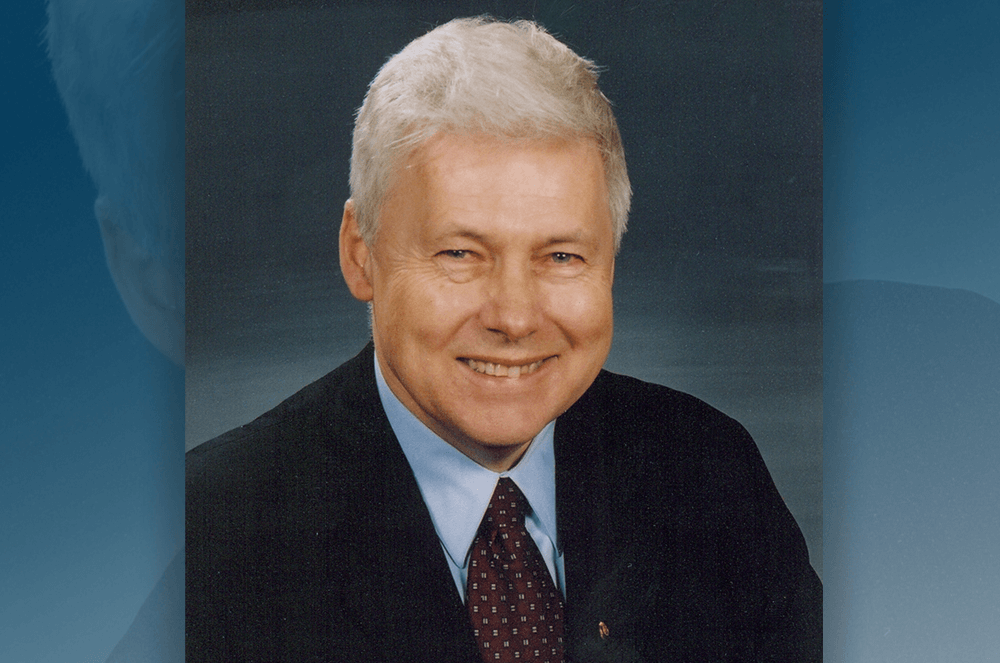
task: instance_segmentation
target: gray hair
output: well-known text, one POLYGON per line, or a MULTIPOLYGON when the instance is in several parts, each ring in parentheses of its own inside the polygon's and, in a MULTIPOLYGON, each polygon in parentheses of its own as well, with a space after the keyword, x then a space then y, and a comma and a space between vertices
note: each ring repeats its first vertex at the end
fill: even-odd
POLYGON ((379 211, 401 165, 417 147, 438 133, 477 133, 512 139, 576 138, 594 140, 601 153, 608 191, 616 251, 625 230, 632 195, 620 135, 609 102, 597 86, 597 69, 593 62, 579 56, 532 21, 501 22, 487 17, 455 19, 412 41, 383 66, 370 85, 355 122, 350 177, 351 194, 361 235, 370 246, 376 238, 379 211))

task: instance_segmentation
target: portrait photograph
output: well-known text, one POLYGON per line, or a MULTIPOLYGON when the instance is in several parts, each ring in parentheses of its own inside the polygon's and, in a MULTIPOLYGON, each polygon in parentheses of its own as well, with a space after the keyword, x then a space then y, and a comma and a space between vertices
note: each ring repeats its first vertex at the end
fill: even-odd
MULTIPOLYGON (((360 354, 376 333, 375 352, 380 362, 378 319, 392 320, 389 336, 427 345, 426 336, 404 331, 410 323, 431 328, 440 314, 414 303, 426 294, 417 287, 380 308, 378 294, 368 306, 343 272, 345 202, 352 197, 352 134, 369 86, 387 60, 416 39, 456 18, 477 17, 484 21, 530 20, 591 65, 616 122, 632 195, 626 228, 608 258, 613 317, 581 312, 575 325, 600 330, 610 343, 603 370, 689 394, 742 424, 796 530, 801 532, 817 588, 823 572, 822 506, 822 13, 819 1, 770 6, 747 2, 702 4, 525 2, 350 3, 290 2, 189 3, 186 21, 186 444, 191 482, 192 454, 213 438, 214 449, 237 447, 291 407, 282 402, 360 354)), ((411 361, 420 370, 385 379, 389 389, 416 380, 444 400, 455 396, 432 382, 434 360, 418 346, 411 361)), ((400 401, 435 432, 452 424, 417 396, 400 401)), ((567 200, 585 201, 591 192, 586 167, 567 172, 567 200)), ((620 633, 610 621, 595 617, 589 634, 607 643, 620 633)), ((618 660, 643 660, 644 647, 616 642, 618 660)), ((625 476, 592 502, 639 489, 625 476)), ((467 169, 436 179, 462 194, 467 169)), ((188 590, 191 605, 192 533, 189 501, 188 590)), ((639 588, 609 576, 614 592, 639 592, 639 588)), ((501 106, 513 92, 500 85, 493 92, 501 106)), ((627 435, 614 418, 594 420, 627 435)), ((575 294, 551 306, 573 309, 575 294)), ((462 434, 482 423, 453 424, 462 434)), ((399 193, 401 215, 413 209, 399 193)), ((553 162, 538 173, 561 173, 553 162)), ((559 528, 582 525, 566 517, 559 528)), ((195 518, 211 519, 207 505, 195 518)), ((573 582, 556 577, 565 592, 573 582)))

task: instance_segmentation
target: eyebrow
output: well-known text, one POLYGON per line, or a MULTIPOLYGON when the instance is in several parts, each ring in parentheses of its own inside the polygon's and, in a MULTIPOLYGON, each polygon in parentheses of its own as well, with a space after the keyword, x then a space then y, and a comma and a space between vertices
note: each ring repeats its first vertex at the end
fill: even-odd
POLYGON ((486 243, 486 237, 480 233, 467 228, 455 227, 453 228, 447 228, 442 232, 439 233, 441 237, 470 239, 482 243, 486 243))
POLYGON ((584 243, 586 242, 584 233, 578 231, 565 235, 556 235, 547 240, 544 244, 544 246, 549 246, 559 244, 563 244, 584 243))

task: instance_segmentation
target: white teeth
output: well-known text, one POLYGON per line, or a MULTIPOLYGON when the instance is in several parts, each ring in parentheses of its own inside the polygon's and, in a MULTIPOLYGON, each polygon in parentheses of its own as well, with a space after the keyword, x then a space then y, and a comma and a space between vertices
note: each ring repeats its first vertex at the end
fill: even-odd
POLYGON ((474 370, 479 373, 500 377, 507 377, 513 379, 532 373, 540 367, 544 360, 537 361, 530 364, 517 366, 510 366, 488 362, 483 362, 466 358, 465 362, 474 370))

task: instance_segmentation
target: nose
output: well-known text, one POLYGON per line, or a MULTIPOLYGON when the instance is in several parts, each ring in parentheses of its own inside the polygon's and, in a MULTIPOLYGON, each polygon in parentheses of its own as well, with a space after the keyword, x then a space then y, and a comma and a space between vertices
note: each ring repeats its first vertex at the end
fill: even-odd
POLYGON ((487 293, 481 315, 481 319, 485 328, 511 342, 515 342, 531 335, 538 329, 541 317, 541 309, 539 287, 529 265, 505 264, 498 263, 494 267, 488 280, 487 293))

